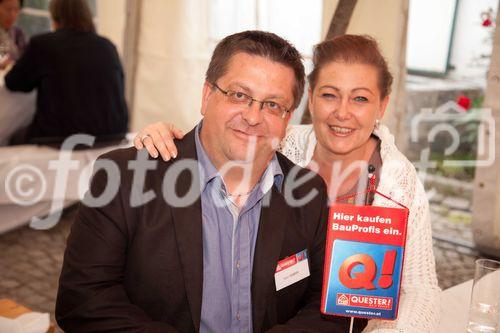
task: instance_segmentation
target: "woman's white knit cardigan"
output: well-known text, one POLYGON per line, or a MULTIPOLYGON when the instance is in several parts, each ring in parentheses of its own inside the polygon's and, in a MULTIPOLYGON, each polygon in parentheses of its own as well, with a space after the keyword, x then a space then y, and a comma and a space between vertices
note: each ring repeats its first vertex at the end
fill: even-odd
MULTIPOLYGON (((440 309, 440 290, 437 283, 434 258, 432 248, 431 228, 428 202, 425 192, 414 167, 409 161, 395 146, 394 139, 387 127, 380 125, 374 133, 381 139, 380 151, 382 162, 378 191, 389 196, 409 208, 409 215, 399 308, 397 320, 393 321, 374 319, 370 320, 364 332, 398 332, 413 333, 434 332, 439 321, 440 309)), ((294 125, 288 127, 286 135, 280 146, 280 152, 297 164, 303 167, 307 166, 311 160, 316 144, 316 140, 312 125, 294 125)), ((398 205, 380 196, 375 196, 373 206, 398 207, 398 205)))

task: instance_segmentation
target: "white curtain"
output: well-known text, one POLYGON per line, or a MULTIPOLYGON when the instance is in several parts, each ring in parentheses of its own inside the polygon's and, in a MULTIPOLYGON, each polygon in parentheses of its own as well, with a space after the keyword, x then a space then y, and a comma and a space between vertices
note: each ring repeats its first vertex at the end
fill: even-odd
POLYGON ((192 128, 201 118, 199 110, 201 101, 201 94, 205 71, 207 67, 211 51, 208 32, 207 0, 148 0, 143 2, 139 35, 137 69, 136 68, 134 100, 132 120, 132 130, 136 130, 154 121, 167 120, 174 123, 186 131, 192 128))
MULTIPOLYGON (((214 44, 209 35, 211 3, 217 0, 142 0, 141 16, 139 25, 138 52, 135 76, 133 105, 129 105, 132 112, 132 130, 137 130, 152 122, 166 120, 174 123, 185 131, 191 129, 201 118, 199 111, 204 76, 214 44)), ((384 121, 398 137, 398 128, 401 121, 401 102, 398 103, 398 81, 401 64, 401 34, 405 24, 405 6, 408 0, 390 0, 382 2, 374 2, 370 0, 359 0, 348 29, 348 33, 370 34, 377 39, 396 79, 393 88, 392 100, 384 121)), ((323 32, 327 28, 338 1, 323 1, 323 32)))

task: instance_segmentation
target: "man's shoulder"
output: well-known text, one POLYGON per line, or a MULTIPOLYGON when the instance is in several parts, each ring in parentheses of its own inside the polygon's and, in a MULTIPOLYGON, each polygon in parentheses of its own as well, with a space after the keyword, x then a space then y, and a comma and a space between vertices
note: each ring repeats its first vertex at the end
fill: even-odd
POLYGON ((126 148, 120 148, 112 150, 103 154, 98 157, 98 160, 111 160, 121 164, 128 162, 128 161, 136 159, 139 152, 138 150, 133 147, 130 147, 126 148))
POLYGON ((28 44, 31 49, 36 50, 36 55, 39 57, 43 55, 49 54, 55 50, 59 50, 62 42, 64 41, 56 30, 55 32, 49 32, 37 34, 29 38, 29 42, 28 44))
POLYGON ((188 159, 196 159, 194 141, 188 133, 183 139, 179 140, 176 139, 176 143, 179 148, 179 155, 176 159, 172 159, 169 161, 165 161, 160 158, 155 158, 151 157, 145 148, 138 150, 134 147, 120 148, 109 151, 99 156, 97 160, 100 161, 111 161, 117 165, 120 170, 135 168, 130 165, 130 162, 136 162, 136 168, 145 167, 147 164, 147 169, 155 172, 163 172, 171 166, 174 165, 180 161, 188 159))
POLYGON ((47 33, 43 33, 32 36, 29 41, 31 43, 29 44, 35 45, 44 44, 51 41, 55 40, 57 38, 54 32, 45 32, 47 33))
POLYGON ((285 177, 286 177, 290 174, 299 176, 311 175, 308 177, 311 177, 317 180, 322 180, 322 178, 315 172, 309 169, 300 166, 291 161, 290 159, 281 153, 280 152, 276 152, 277 158, 285 177))
POLYGON ((285 180, 284 183, 285 185, 296 182, 297 186, 294 186, 294 189, 301 192, 304 191, 308 192, 313 188, 315 188, 326 191, 326 186, 322 178, 315 172, 309 169, 301 167, 294 163, 281 153, 277 152, 277 157, 279 162, 282 169, 285 180))
MULTIPOLYGON (((120 148, 109 151, 99 156, 98 157, 94 168, 105 168, 111 170, 115 170, 119 171, 122 177, 127 175, 132 176, 135 170, 145 169, 148 174, 154 174, 163 170, 166 164, 163 160, 151 158, 146 149, 137 150, 137 149, 133 147, 128 148, 120 148)), ((124 179, 131 179, 128 176, 124 179)))
POLYGON ((92 37, 99 43, 106 47, 111 48, 115 48, 115 46, 113 42, 107 38, 103 36, 96 34, 92 34, 92 37))

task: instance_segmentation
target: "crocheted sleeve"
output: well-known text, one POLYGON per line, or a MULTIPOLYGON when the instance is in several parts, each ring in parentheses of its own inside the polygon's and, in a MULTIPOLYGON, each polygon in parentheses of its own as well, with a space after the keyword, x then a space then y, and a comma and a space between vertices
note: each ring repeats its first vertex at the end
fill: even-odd
MULTIPOLYGON (((416 333, 429 332, 434 332, 439 322, 440 310, 440 290, 438 286, 435 267, 428 200, 424 188, 417 175, 415 168, 400 152, 389 161, 384 161, 381 178, 380 192, 388 194, 409 208, 409 216, 407 230, 407 234, 398 317, 395 321, 378 320, 374 319, 369 321, 368 325, 363 332, 385 333, 394 332, 416 333), (384 179, 389 181, 382 185, 384 179)), ((397 207, 381 201, 376 200, 373 205, 390 206, 397 207)))
POLYGON ((308 149, 311 142, 310 138, 313 130, 312 125, 289 125, 287 129, 285 138, 281 142, 278 151, 280 152, 293 162, 298 165, 304 167, 310 162, 307 159, 306 153, 308 149))
MULTIPOLYGON (((400 295, 398 318, 394 321, 371 319, 363 332, 384 333, 414 333, 433 332, 439 323, 440 307, 440 290, 438 286, 435 268, 431 230, 429 206, 424 188, 417 175, 415 168, 402 153, 398 151, 394 144, 394 139, 383 125, 378 134, 382 141, 381 150, 381 155, 383 163, 378 190, 409 208, 409 214, 407 230, 407 237, 400 295)), ((293 125, 288 127, 286 136, 283 140, 279 149, 284 155, 297 164, 304 167, 309 163, 316 142, 314 136, 312 125, 293 125)), ((374 206, 399 207, 395 204, 377 195, 373 204, 374 206)))

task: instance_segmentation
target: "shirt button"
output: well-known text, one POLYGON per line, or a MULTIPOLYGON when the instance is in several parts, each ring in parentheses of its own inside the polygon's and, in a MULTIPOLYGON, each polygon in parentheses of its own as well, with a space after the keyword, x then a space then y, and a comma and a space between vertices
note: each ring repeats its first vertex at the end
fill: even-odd
POLYGON ((236 316, 236 317, 239 322, 240 318, 240 313, 238 312, 236 316))
POLYGON ((240 262, 239 260, 236 262, 236 266, 238 270, 240 267, 240 262))

